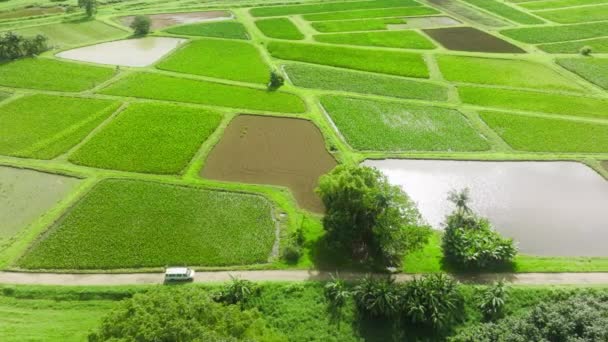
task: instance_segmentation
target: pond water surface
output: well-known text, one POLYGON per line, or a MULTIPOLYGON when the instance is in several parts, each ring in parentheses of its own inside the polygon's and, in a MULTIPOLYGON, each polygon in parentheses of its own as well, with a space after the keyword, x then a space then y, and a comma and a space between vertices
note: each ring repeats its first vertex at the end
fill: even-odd
POLYGON ((469 188, 472 199, 472 208, 483 216, 488 217, 498 231, 517 240, 521 253, 548 256, 608 256, 608 181, 590 168, 582 164, 573 162, 489 162, 422 160, 366 160, 363 165, 374 166, 384 172, 392 183, 401 186, 417 204, 422 215, 433 227, 440 229, 445 216, 453 210, 453 206, 447 199, 448 193, 454 189, 469 188))
POLYGON ((134 67, 143 67, 151 65, 168 53, 178 47, 185 39, 162 37, 147 37, 145 38, 121 40, 98 44, 65 51, 58 53, 57 56, 62 58, 86 62, 134 67))

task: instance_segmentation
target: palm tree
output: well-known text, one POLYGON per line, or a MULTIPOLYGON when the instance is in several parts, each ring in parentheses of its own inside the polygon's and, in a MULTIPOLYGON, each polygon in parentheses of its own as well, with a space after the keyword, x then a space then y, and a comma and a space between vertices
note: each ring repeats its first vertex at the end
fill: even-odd
POLYGON ((469 188, 465 188, 459 191, 455 190, 450 191, 448 195, 448 200, 455 204, 459 212, 463 214, 468 214, 472 212, 472 210, 469 206, 470 198, 471 200, 469 188))

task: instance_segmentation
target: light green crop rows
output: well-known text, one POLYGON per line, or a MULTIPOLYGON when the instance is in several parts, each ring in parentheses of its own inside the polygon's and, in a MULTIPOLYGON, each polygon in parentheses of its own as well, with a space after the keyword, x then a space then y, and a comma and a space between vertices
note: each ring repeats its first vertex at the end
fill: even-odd
POLYGON ((250 38, 243 24, 235 21, 227 21, 225 22, 199 23, 174 27, 165 30, 170 33, 180 35, 213 37, 231 39, 239 39, 246 40, 250 38))
POLYGON ((388 24, 401 24, 405 23, 405 20, 398 18, 382 18, 378 19, 350 20, 326 21, 312 22, 311 25, 317 31, 326 33, 335 32, 369 31, 376 30, 385 30, 388 24))
POLYGON ((410 30, 401 30, 399 31, 360 32, 356 33, 340 33, 315 35, 314 39, 320 42, 336 44, 349 45, 371 46, 397 48, 420 49, 434 49, 436 46, 428 39, 416 31, 410 30))
POLYGON ((304 38, 304 36, 299 30, 293 22, 288 18, 273 18, 267 19, 257 20, 255 23, 258 28, 264 35, 271 38, 293 40, 300 40, 304 38))

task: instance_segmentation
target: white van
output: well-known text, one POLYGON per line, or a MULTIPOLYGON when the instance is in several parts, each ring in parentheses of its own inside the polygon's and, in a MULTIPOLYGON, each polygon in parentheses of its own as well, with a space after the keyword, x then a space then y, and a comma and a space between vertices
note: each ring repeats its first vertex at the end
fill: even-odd
POLYGON ((166 269, 165 274, 165 282, 174 281, 192 281, 195 275, 195 271, 189 268, 185 267, 171 267, 166 269))

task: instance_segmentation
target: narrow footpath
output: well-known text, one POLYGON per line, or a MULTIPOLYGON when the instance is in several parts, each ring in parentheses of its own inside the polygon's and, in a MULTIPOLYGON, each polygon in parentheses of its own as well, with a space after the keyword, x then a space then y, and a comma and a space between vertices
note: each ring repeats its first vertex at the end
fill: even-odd
MULTIPOLYGON (((143 273, 115 274, 109 273, 85 274, 38 273, 18 272, 0 272, 0 284, 37 285, 131 285, 162 284, 164 277, 162 273, 143 273)), ((507 282, 517 285, 608 285, 608 273, 521 273, 517 274, 509 273, 487 273, 487 274, 455 276, 458 280, 464 283, 483 284, 503 279, 507 282)), ((257 271, 234 271, 196 272, 194 283, 213 283, 229 281, 231 276, 258 282, 269 281, 286 282, 309 281, 321 281, 331 279, 331 273, 311 270, 261 270, 257 271)), ((340 278, 347 280, 361 279, 366 274, 358 273, 339 272, 340 278)), ((407 274, 396 274, 396 281, 403 282, 412 280, 415 275, 407 274)))

